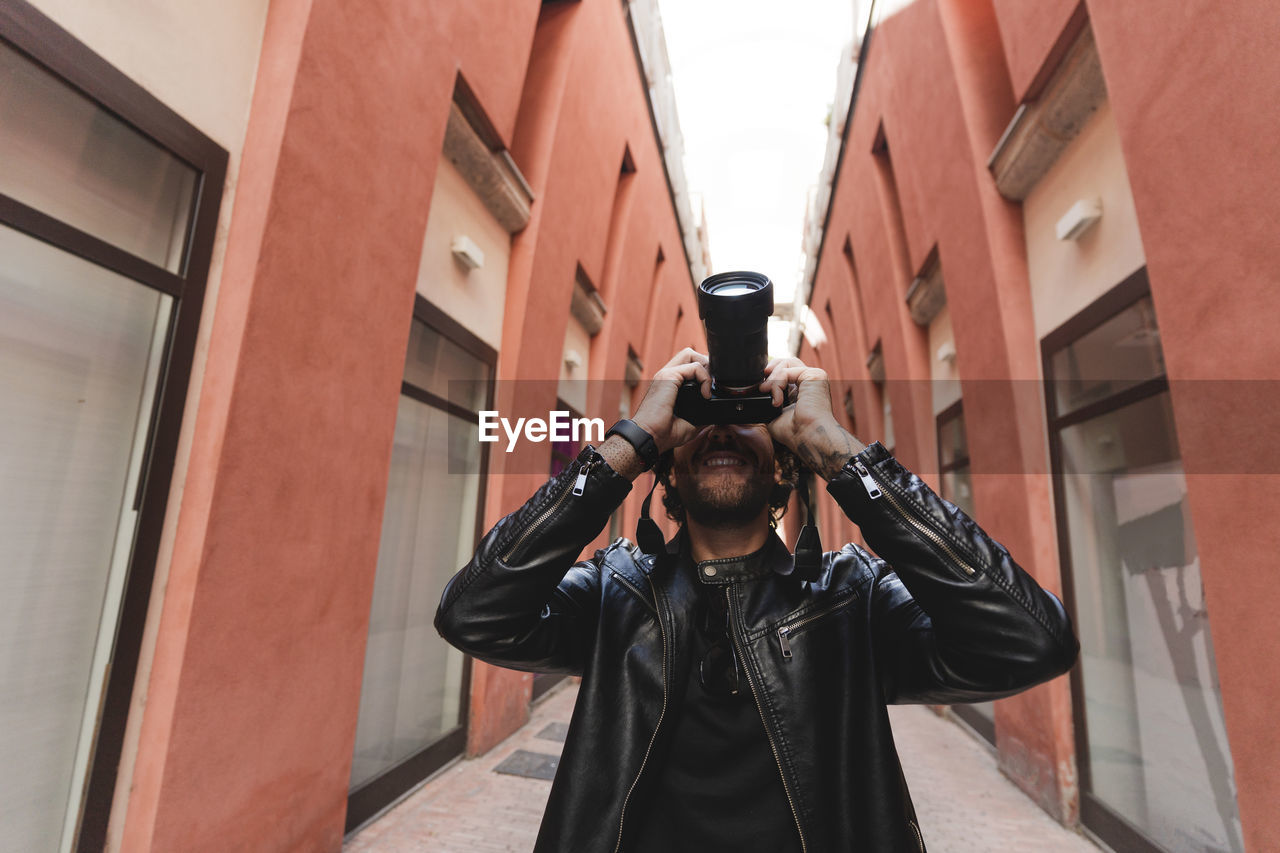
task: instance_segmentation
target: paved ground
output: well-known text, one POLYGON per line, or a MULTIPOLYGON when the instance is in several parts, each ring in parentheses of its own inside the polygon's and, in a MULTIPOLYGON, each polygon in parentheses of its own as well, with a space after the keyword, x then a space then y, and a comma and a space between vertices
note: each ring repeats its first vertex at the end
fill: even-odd
MULTIPOLYGON (((347 842, 343 853, 527 853, 532 846, 551 783, 493 771, 518 750, 556 756, 562 744, 547 737, 568 721, 577 690, 565 684, 537 705, 530 723, 485 756, 455 763, 347 842)), ((1059 826, 1000 773, 989 749, 961 727, 921 707, 891 708, 895 738, 930 853, 990 853, 1031 850, 1041 853, 1098 853, 1098 848, 1083 837, 1059 826)))

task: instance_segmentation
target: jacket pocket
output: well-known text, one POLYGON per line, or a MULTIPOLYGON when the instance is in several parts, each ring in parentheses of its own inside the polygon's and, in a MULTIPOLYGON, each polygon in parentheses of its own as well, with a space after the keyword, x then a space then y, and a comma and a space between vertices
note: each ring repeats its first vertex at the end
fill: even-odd
POLYGON ((611 569, 610 574, 623 588, 627 590, 656 618, 657 612, 654 603, 650 602, 639 588, 633 583, 620 573, 611 569))
POLYGON ((858 597, 856 590, 849 590, 835 601, 785 618, 774 630, 784 659, 792 658, 791 638, 813 627, 824 619, 839 614, 849 607, 858 597))

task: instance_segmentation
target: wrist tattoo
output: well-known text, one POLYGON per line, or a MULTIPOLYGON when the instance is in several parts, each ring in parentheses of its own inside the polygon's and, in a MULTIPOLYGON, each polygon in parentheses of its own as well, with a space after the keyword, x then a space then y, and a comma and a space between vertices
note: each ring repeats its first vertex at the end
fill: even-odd
POLYGON ((832 430, 823 425, 818 425, 811 434, 797 443, 796 452, 801 461, 806 467, 828 480, 836 476, 850 458, 866 448, 844 429, 838 427, 832 430))

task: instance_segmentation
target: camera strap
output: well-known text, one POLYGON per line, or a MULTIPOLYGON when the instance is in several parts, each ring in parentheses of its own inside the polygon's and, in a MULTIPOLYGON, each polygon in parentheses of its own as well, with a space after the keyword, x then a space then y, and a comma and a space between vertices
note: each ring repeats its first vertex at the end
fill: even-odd
POLYGON ((813 474, 804 468, 800 474, 799 486, 805 511, 805 523, 800 532, 794 552, 794 574, 799 580, 811 582, 817 581, 822 573, 823 552, 817 525, 818 519, 812 505, 811 492, 811 479, 813 474))
POLYGON ((656 557, 660 557, 666 554, 666 542, 661 530, 650 515, 650 508, 653 493, 658 483, 658 478, 654 476, 653 483, 642 504, 640 517, 637 523, 636 532, 636 541, 641 550, 656 557))

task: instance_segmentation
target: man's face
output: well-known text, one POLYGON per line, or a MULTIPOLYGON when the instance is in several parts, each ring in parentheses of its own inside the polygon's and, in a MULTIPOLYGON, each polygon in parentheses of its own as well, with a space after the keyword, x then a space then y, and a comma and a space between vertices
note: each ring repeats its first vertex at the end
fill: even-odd
POLYGON ((672 485, 677 488, 687 515, 696 522, 707 527, 739 526, 755 520, 767 509, 769 496, 775 481, 775 464, 772 438, 764 424, 718 425, 703 428, 694 439, 673 450, 674 462, 670 478, 672 485))

